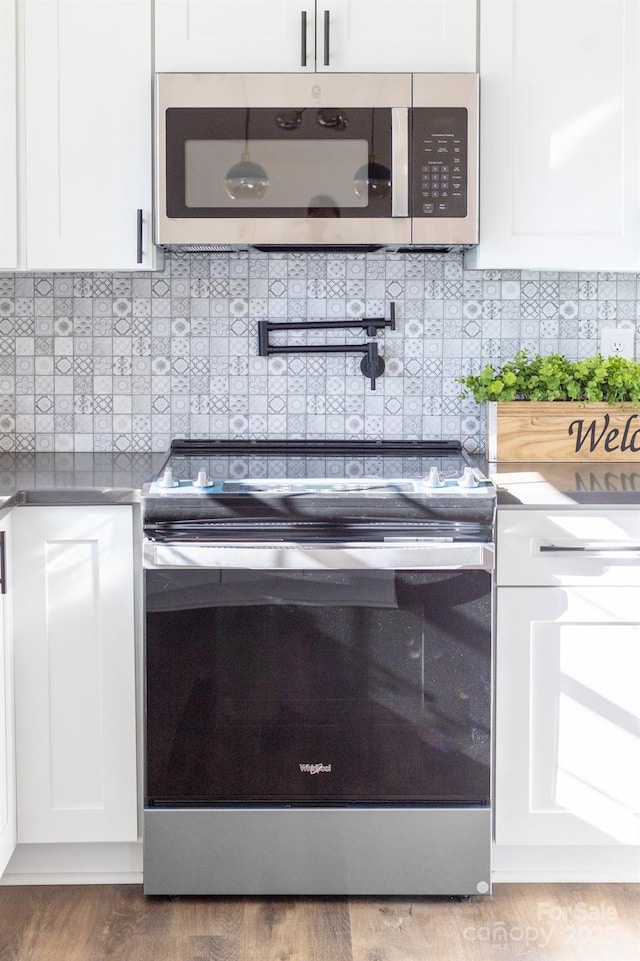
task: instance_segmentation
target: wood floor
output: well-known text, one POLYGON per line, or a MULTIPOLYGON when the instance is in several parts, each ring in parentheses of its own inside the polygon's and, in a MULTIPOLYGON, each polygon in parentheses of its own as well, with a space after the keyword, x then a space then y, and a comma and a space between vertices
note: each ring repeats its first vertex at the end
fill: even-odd
POLYGON ((496 886, 492 897, 457 901, 446 898, 390 899, 364 898, 145 898, 139 886, 129 885, 0 887, 0 961, 432 961, 630 961, 640 960, 640 885, 533 885, 505 884, 496 886))

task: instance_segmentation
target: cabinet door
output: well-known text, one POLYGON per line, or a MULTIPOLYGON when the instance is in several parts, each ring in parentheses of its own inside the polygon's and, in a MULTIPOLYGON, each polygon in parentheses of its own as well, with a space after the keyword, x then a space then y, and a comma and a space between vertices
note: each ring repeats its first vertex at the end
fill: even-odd
POLYGON ((15 848, 17 839, 16 808, 15 755, 14 744, 13 647, 10 612, 10 606, 7 601, 8 556, 8 546, 7 542, 10 518, 5 518, 0 523, 0 735, 0 875, 2 874, 15 848))
POLYGON ((200 71, 207 72, 306 71, 476 71, 476 0, 395 0, 392 12, 383 0, 202 0, 156 0, 155 33, 156 70, 160 72, 200 71))
POLYGON ((640 845, 640 594, 636 588, 590 587, 570 588, 499 588, 497 592, 496 763, 495 808, 497 845, 640 845))
POLYGON ((93 841, 134 841, 137 837, 135 679, 133 589, 132 508, 124 506, 91 507, 23 507, 14 511, 14 610, 18 843, 93 841))
POLYGON ((476 71, 476 0, 395 0, 391 5, 385 0, 317 0, 317 69, 337 71, 470 72, 476 71))
POLYGON ((639 169, 640 87, 640 5, 634 0, 482 0, 480 29, 481 113, 481 222, 479 247, 468 254, 467 264, 474 267, 579 270, 637 270, 640 263, 640 188, 639 169))
POLYGON ((16 74, 16 0, 0 0, 0 129, 2 136, 0 155, 0 269, 15 268, 18 262, 17 235, 17 153, 16 74))
POLYGON ((25 112, 25 200, 26 266, 30 269, 148 269, 154 265, 151 225, 152 194, 151 181, 151 23, 150 0, 83 0, 24 0, 25 112))
POLYGON ((315 6, 313 0, 155 0, 155 69, 159 72, 258 72, 315 70, 315 6))

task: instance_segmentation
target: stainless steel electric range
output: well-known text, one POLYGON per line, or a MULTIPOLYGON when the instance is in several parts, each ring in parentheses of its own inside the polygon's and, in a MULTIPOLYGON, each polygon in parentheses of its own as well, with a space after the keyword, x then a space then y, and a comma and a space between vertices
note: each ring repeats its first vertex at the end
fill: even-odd
POLYGON ((142 500, 146 638, 144 885, 146 894, 326 894, 453 895, 486 894, 491 890, 491 601, 495 488, 455 442, 270 442, 175 440, 158 477, 144 487, 142 500))

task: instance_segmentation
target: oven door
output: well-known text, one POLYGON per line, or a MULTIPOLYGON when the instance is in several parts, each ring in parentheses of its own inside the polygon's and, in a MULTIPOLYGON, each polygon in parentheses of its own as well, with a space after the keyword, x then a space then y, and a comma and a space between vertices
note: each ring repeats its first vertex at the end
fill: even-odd
POLYGON ((161 244, 307 243, 383 243, 410 243, 408 179, 408 111, 411 95, 410 75, 335 75, 319 77, 300 75, 221 75, 159 74, 156 79, 157 127, 157 242, 161 244))
POLYGON ((372 567, 345 552, 351 566, 313 566, 295 551, 298 567, 159 567, 145 570, 146 610, 146 807, 416 805, 478 807, 490 804, 491 642, 491 578, 489 554, 475 546, 478 564, 437 570, 414 568, 372 567))

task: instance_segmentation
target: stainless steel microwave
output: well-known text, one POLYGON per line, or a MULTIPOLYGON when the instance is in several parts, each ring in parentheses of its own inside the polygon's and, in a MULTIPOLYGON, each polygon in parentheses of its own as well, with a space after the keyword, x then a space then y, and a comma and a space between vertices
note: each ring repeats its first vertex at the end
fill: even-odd
POLYGON ((478 75, 466 74, 157 74, 155 86, 155 240, 158 245, 212 248, 220 246, 419 246, 447 248, 476 244, 478 239, 478 75))

